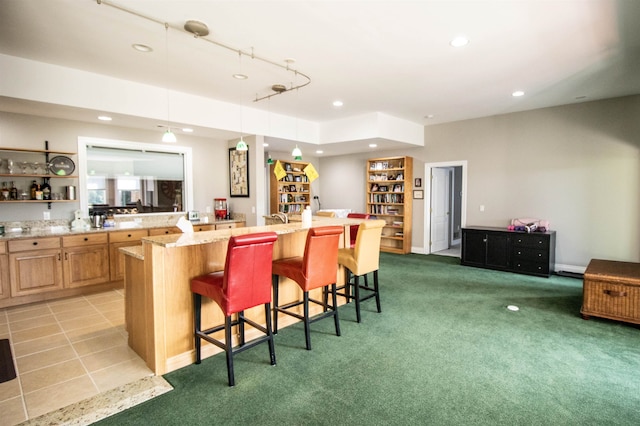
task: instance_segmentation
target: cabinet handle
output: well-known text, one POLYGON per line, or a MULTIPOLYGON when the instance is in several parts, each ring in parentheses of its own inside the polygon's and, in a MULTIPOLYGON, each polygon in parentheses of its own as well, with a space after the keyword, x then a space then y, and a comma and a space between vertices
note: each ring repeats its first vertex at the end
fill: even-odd
POLYGON ((132 237, 132 235, 130 234, 128 234, 128 238, 132 237))
POLYGON ((36 242, 35 240, 32 244, 35 246, 39 245, 38 244, 37 240, 36 242))
POLYGON ((84 241, 88 241, 88 237, 86 237, 85 236, 84 241))
POLYGON ((627 296, 627 292, 625 291, 606 290, 603 290, 603 293, 613 297, 623 297, 627 296))
POLYGON ((68 260, 68 253, 65 253, 65 260, 68 260))
POLYGON ((61 256, 59 252, 58 257, 58 261, 61 261, 61 256))
POLYGON ((519 251, 516 253, 519 255, 521 255, 521 252, 519 251))

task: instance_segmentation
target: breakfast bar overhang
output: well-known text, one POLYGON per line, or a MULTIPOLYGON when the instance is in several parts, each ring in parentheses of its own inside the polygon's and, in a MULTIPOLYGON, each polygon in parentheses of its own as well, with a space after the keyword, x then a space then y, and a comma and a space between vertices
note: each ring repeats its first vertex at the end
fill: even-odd
MULTIPOLYGON (((279 235, 273 250, 273 260, 303 255, 308 227, 304 228, 301 222, 293 222, 286 224, 248 227, 142 238, 142 246, 121 248, 125 256, 125 319, 129 345, 147 364, 156 375, 161 375, 195 363, 193 313, 193 301, 190 285, 191 278, 211 272, 224 270, 227 247, 230 236, 272 231, 279 235)), ((314 218, 311 227, 335 225, 345 227, 339 247, 349 247, 350 226, 360 224, 363 219, 337 218, 314 218)), ((225 317, 215 303, 208 300, 203 304, 202 313, 203 327, 222 323, 225 317)), ((301 296, 299 288, 292 280, 282 278, 280 286, 280 297, 281 303, 299 300, 301 296)), ((264 325, 264 314, 261 306, 244 312, 249 318, 264 325)), ((202 357, 206 358, 221 351, 216 346, 207 344, 202 346, 202 357)), ((281 327, 289 325, 298 320, 290 316, 278 316, 281 327)), ((336 281, 340 286, 344 281, 344 270, 339 267, 336 281)), ((246 339, 252 340, 254 329, 246 329, 246 339)), ((321 298, 321 289, 316 289, 312 297, 321 298)), ((319 313, 322 307, 315 307, 311 314, 319 313)))

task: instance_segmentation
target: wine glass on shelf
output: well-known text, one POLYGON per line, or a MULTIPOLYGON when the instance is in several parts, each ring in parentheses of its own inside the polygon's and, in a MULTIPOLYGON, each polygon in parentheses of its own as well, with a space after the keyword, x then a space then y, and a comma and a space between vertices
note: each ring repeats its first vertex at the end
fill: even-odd
POLYGON ((7 170, 9 174, 13 174, 14 172, 14 161, 10 158, 8 158, 7 161, 7 170))
POLYGON ((25 161, 23 161, 19 163, 19 167, 20 167, 22 175, 23 174, 27 174, 27 170, 29 167, 29 163, 25 161))
POLYGON ((40 171, 41 165, 38 161, 34 161, 36 162, 31 163, 31 166, 34 174, 41 174, 41 169, 40 171))

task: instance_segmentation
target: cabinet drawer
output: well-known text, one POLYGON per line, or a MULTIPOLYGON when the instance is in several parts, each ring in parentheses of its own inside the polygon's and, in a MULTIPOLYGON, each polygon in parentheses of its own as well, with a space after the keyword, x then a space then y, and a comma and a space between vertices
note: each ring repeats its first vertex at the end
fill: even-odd
POLYGON ((108 235, 105 233, 96 233, 94 234, 86 234, 70 236, 66 236, 62 237, 62 243, 63 247, 75 247, 88 245, 101 244, 108 244, 108 235))
POLYGON ((236 223, 226 223, 222 224, 216 224, 215 227, 216 230, 221 229, 229 229, 236 228, 236 223))
POLYGON ((540 274, 549 275, 549 264, 523 260, 514 259, 512 269, 516 272, 528 273, 535 274, 540 274))
POLYGON ((49 238, 42 238, 24 239, 9 241, 9 252, 16 252, 33 250, 46 249, 53 249, 60 248, 61 245, 60 238, 56 237, 49 238))
MULTIPOLYGON (((194 232, 209 231, 213 230, 218 229, 216 225, 212 224, 207 224, 203 225, 194 225, 194 232)), ((235 227, 235 225, 235 223, 234 223, 230 225, 234 225, 233 227, 235 227)), ((218 228, 221 229, 223 228, 218 228)))
POLYGON ((514 261, 520 261, 543 262, 548 262, 549 256, 549 251, 544 247, 539 248, 519 247, 514 247, 513 252, 513 257, 514 261))
POLYGON ((179 233, 183 232, 177 227, 170 227, 166 228, 153 228, 149 229, 149 236, 166 235, 179 233))
POLYGON ((549 237, 542 235, 519 235, 513 236, 512 241, 513 246, 534 247, 541 247, 548 248, 549 244, 549 237))
POLYGON ((148 236, 148 232, 145 228, 144 230, 137 230, 121 231, 109 232, 109 241, 110 243, 130 241, 139 241, 140 239, 148 236))

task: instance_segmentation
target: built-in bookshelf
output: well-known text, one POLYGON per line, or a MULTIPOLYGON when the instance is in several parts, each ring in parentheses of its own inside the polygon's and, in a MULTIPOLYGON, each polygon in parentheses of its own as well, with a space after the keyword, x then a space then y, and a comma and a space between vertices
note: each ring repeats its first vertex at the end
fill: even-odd
POLYGON ((279 161, 287 174, 278 180, 274 173, 275 164, 270 165, 270 213, 301 214, 306 207, 311 205, 311 188, 309 180, 303 169, 310 163, 291 161, 279 161))
POLYGON ((371 159, 367 160, 367 198, 366 205, 367 213, 379 219, 384 219, 386 224, 382 232, 381 251, 405 254, 411 252, 412 190, 413 162, 411 157, 392 157, 371 159))

